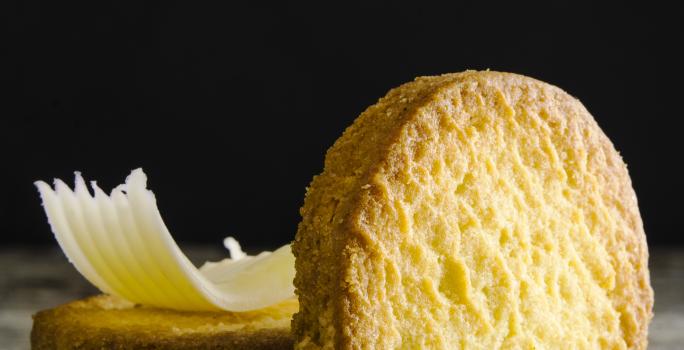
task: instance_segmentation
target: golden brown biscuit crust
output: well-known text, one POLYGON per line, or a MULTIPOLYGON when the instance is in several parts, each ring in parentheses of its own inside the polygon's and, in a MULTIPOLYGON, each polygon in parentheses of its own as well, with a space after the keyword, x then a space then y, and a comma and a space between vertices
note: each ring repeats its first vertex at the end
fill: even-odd
POLYGON ((112 296, 101 295, 66 304, 55 308, 38 312, 34 317, 34 323, 31 335, 32 349, 289 349, 293 347, 289 326, 291 314, 297 310, 297 300, 290 300, 276 306, 255 312, 240 313, 220 312, 187 312, 143 307, 137 306, 112 296))

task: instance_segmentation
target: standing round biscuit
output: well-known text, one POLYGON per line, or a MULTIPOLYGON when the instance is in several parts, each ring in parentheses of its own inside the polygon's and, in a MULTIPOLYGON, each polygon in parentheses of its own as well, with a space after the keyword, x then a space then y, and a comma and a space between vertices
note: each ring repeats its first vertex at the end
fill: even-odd
POLYGON ((296 257, 295 285, 301 306, 293 321, 296 348, 382 349, 387 348, 583 348, 644 349, 647 343, 647 328, 652 315, 653 293, 649 282, 647 246, 637 202, 625 164, 611 143, 579 101, 558 88, 524 76, 504 73, 471 71, 434 77, 423 77, 394 89, 363 113, 327 153, 324 170, 309 186, 293 250, 296 257))

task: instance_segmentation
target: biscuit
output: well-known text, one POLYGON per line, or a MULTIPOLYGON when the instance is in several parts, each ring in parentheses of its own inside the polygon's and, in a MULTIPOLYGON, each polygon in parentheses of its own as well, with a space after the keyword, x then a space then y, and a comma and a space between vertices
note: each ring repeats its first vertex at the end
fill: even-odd
POLYGON ((107 294, 76 301, 48 310, 41 311, 35 315, 31 338, 32 349, 84 349, 243 349, 285 349, 292 348, 293 342, 290 332, 291 315, 297 310, 297 300, 290 299, 276 305, 256 311, 238 313, 224 312, 203 312, 179 311, 140 306, 107 294))
POLYGON ((531 78, 508 73, 470 71, 433 77, 423 77, 394 89, 360 115, 327 152, 323 170, 308 187, 293 248, 296 259, 295 288, 301 306, 292 323, 296 349, 478 348, 581 348, 646 349, 648 325, 652 316, 653 294, 649 281, 647 245, 634 191, 624 162, 582 103, 561 89, 531 78))

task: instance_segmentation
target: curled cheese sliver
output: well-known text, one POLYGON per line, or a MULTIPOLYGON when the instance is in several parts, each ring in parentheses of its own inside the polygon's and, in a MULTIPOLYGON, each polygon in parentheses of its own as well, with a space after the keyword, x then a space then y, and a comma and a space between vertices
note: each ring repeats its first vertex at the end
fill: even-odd
POLYGON ((207 262, 198 270, 181 251, 166 227, 157 208, 154 194, 146 188, 147 177, 141 169, 135 169, 127 178, 125 183, 113 189, 110 196, 103 192, 94 181, 90 183, 94 194, 90 193, 80 173, 76 173, 75 187, 73 191, 61 180, 55 180, 54 189, 44 182, 36 181, 48 220, 59 244, 70 261, 85 278, 103 292, 121 297, 135 303, 159 307, 183 310, 213 310, 246 311, 259 309, 293 297, 294 259, 288 244, 272 252, 263 252, 253 257, 243 253, 237 241, 229 237, 224 242, 232 257, 219 262, 207 262))

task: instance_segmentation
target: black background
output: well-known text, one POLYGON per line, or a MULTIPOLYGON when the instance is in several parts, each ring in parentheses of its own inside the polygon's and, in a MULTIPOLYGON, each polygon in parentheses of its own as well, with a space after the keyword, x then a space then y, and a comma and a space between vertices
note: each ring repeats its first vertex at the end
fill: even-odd
POLYGON ((521 73, 558 85, 583 101, 628 163, 651 244, 681 244, 682 176, 680 172, 683 106, 682 95, 682 23, 680 10, 649 1, 647 6, 616 3, 582 4, 575 1, 523 2, 453 2, 446 4, 386 2, 358 2, 341 6, 314 4, 241 7, 224 3, 209 5, 198 2, 91 2, 27 1, 1 3, 5 25, 1 82, 8 85, 0 106, 0 180, 0 243, 54 244, 32 181, 59 177, 72 184, 73 170, 80 170, 107 190, 122 182, 131 169, 142 166, 149 176, 149 187, 156 193, 160 209, 173 235, 181 242, 219 242, 227 234, 235 235, 246 246, 277 246, 293 239, 306 184, 322 169, 324 152, 356 116, 392 87, 420 76, 474 69, 489 69, 521 73))

